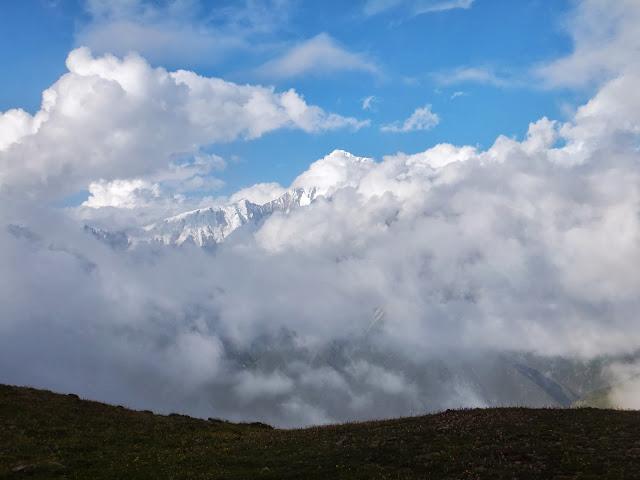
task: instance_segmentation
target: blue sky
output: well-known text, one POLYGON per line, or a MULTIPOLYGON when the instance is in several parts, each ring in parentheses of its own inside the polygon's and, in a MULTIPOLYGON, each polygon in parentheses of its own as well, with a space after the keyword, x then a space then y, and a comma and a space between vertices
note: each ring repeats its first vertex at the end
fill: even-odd
POLYGON ((499 134, 521 138, 530 122, 544 116, 563 120, 591 91, 545 88, 532 72, 535 67, 571 53, 572 44, 564 25, 573 2, 562 0, 389 1, 381 0, 308 2, 283 0, 235 2, 161 1, 123 0, 112 2, 69 0, 29 0, 4 3, 0 20, 0 64, 5 66, 0 82, 0 111, 18 107, 33 113, 39 108, 41 92, 65 72, 65 59, 71 49, 87 43, 96 54, 111 52, 121 56, 129 50, 139 51, 151 64, 172 70, 181 68, 239 83, 273 85, 279 90, 295 89, 309 103, 346 116, 370 120, 370 126, 357 131, 341 130, 311 134, 297 130, 278 130, 251 141, 239 140, 208 147, 229 161, 226 170, 218 174, 226 184, 220 193, 229 193, 241 187, 262 181, 276 181, 286 185, 314 160, 337 148, 377 158, 400 151, 417 152, 441 142, 489 147, 499 134), (320 37, 319 45, 350 56, 341 65, 332 66, 326 58, 284 73, 280 59, 320 37), (381 132, 382 125, 401 124, 418 108, 428 105, 440 122, 431 128, 406 132, 381 132), (119 37, 109 29, 120 20, 139 27, 142 36, 119 37), (162 44, 154 45, 154 33, 163 32, 161 42, 170 41, 185 48, 167 49, 162 44), (363 110, 363 100, 371 96, 370 108, 363 110))

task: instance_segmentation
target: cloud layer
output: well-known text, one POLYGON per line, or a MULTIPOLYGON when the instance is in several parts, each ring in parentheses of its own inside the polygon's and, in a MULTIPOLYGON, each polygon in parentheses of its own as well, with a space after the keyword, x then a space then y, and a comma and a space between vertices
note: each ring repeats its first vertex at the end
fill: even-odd
MULTIPOLYGON (((118 239, 119 229, 145 224, 165 212, 185 209, 184 191, 213 188, 211 173, 225 167, 220 158, 202 153, 207 144, 254 138, 283 127, 311 132, 364 126, 360 120, 332 114, 306 103, 299 94, 152 67, 139 56, 94 56, 86 49, 73 50, 67 61, 69 72, 43 93, 42 109, 34 115, 16 109, 0 114, 0 351, 0 381, 45 387, 139 408, 295 425, 409 414, 452 407, 511 404, 546 405, 556 398, 521 372, 535 364, 545 382, 567 371, 590 372, 595 360, 605 365, 600 374, 575 382, 562 398, 612 385, 610 398, 620 406, 637 407, 640 288, 636 267, 640 262, 640 78, 633 57, 631 29, 615 8, 601 14, 615 27, 604 36, 620 49, 614 57, 580 47, 591 44, 576 32, 576 52, 553 67, 560 80, 577 65, 585 76, 604 71, 607 82, 564 124, 544 118, 532 123, 525 139, 499 137, 489 149, 440 144, 414 154, 399 153, 376 160, 337 150, 313 163, 289 185, 265 183, 244 188, 229 199, 267 202, 291 188, 317 189, 315 202, 236 232, 215 250, 104 243, 107 234, 84 229, 85 223, 99 223, 118 239), (74 209, 52 208, 50 200, 86 188, 91 192, 85 205, 74 209)), ((390 129, 404 131, 433 127, 438 117, 426 106, 390 129)), ((590 0, 582 3, 587 27, 604 3, 590 0)))
MULTIPOLYGON (((93 58, 84 50, 70 55, 70 74, 45 94, 45 108, 34 117, 9 112, 13 128, 6 131, 1 167, 3 207, 0 211, 0 306, 0 380, 54 388, 136 407, 239 419, 263 419, 283 426, 416 413, 445 407, 494 405, 507 402, 543 405, 550 400, 538 391, 524 390, 508 369, 515 355, 574 358, 576 362, 634 354, 640 341, 637 319, 640 293, 636 267, 640 262, 640 176, 638 172, 640 128, 638 77, 628 73, 609 82, 564 125, 544 119, 532 124, 522 142, 501 136, 489 150, 441 144, 414 155, 396 154, 377 161, 338 150, 312 164, 290 187, 319 189, 319 200, 287 214, 275 214, 256 228, 231 237, 214 252, 188 247, 175 249, 141 245, 127 250, 113 249, 86 233, 74 217, 13 194, 16 183, 46 190, 51 182, 141 171, 119 160, 120 149, 144 163, 150 153, 120 133, 96 143, 97 133, 121 124, 132 128, 140 105, 155 107, 155 127, 178 143, 167 129, 179 123, 161 119, 166 108, 193 129, 181 149, 196 141, 260 135, 272 124, 312 129, 327 127, 325 113, 307 124, 288 103, 295 93, 239 86, 185 72, 168 73, 150 68, 140 59, 93 58), (48 138, 47 124, 70 145, 50 144, 85 160, 70 170, 60 167, 56 150, 41 157, 33 142, 48 138), (9 162, 17 151, 38 153, 24 165, 9 162), (107 100, 118 122, 94 114, 107 100), (240 121, 232 125, 217 118, 227 107, 240 121), (52 123, 59 117, 80 117, 73 125, 52 123), (243 99, 222 107, 219 98, 243 99), (104 92, 103 102, 92 94, 78 92, 104 92), (213 101, 217 115, 204 108, 213 101), (90 150, 83 141, 94 139, 90 150), (71 135, 86 130, 81 139, 71 135)), ((128 214, 131 196, 155 199, 153 183, 93 183, 91 207, 128 214)), ((237 198, 270 199, 289 187, 265 183, 237 193, 237 198)), ((634 383, 625 383, 614 394, 622 403, 633 396, 634 383)), ((617 378, 635 372, 633 362, 612 367, 617 378)), ((140 138, 148 139, 154 129, 144 125, 140 138)), ((177 150, 173 143, 158 151, 177 150)))

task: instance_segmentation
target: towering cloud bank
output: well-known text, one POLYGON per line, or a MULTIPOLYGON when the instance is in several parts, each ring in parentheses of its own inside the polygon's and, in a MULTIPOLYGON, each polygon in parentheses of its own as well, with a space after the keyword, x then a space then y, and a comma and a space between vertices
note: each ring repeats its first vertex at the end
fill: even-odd
MULTIPOLYGON (((564 125, 544 118, 532 124, 524 141, 501 137, 486 151, 443 144, 414 155, 398 154, 376 161, 337 150, 314 163, 291 184, 293 188, 316 188, 317 198, 308 206, 273 214, 250 230, 238 230, 212 252, 193 247, 169 248, 145 245, 115 250, 86 232, 73 214, 44 206, 41 199, 100 181, 128 178, 127 183, 95 183, 83 214, 98 214, 106 204, 116 212, 138 209, 142 190, 145 208, 156 200, 152 184, 134 182, 134 177, 151 172, 180 180, 199 173, 179 175, 167 165, 175 153, 198 151, 201 144, 260 135, 275 128, 292 127, 311 131, 358 124, 356 120, 335 116, 308 105, 294 92, 277 93, 262 87, 241 86, 188 73, 152 69, 140 58, 93 57, 84 49, 69 55, 69 72, 44 94, 43 109, 34 116, 16 110, 0 116, 0 368, 0 381, 49 387, 134 406, 237 419, 259 418, 285 426, 416 412, 453 406, 565 403, 597 383, 593 378, 566 390, 550 387, 542 358, 563 357, 579 362, 601 357, 622 359, 609 368, 618 383, 611 396, 626 406, 638 391, 633 360, 640 341, 637 313, 640 309, 640 107, 639 76, 629 71, 610 81, 564 125), (531 354, 544 366, 533 370, 531 354), (523 377, 534 386, 522 390, 523 377)), ((288 189, 276 184, 261 184, 233 196, 267 202, 288 189)))
POLYGON ((204 145, 242 138, 251 139, 280 128, 293 128, 314 132, 347 127, 357 129, 367 123, 326 112, 319 107, 307 104, 302 97, 293 90, 278 93, 272 88, 248 85, 239 85, 216 78, 207 78, 188 71, 169 72, 160 68, 153 68, 141 57, 133 55, 120 59, 110 55, 95 58, 87 48, 80 48, 70 53, 67 60, 69 72, 43 93, 42 108, 33 116, 21 110, 13 110, 0 114, 0 192, 36 196, 69 194, 86 187, 90 181, 148 175, 168 166, 173 157, 195 153, 204 145))

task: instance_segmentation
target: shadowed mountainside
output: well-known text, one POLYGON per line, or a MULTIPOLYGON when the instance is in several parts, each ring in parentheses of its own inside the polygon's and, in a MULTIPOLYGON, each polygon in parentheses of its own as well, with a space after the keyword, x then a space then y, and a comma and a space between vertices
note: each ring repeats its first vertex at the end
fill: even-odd
POLYGON ((354 479, 393 478, 474 479, 479 478, 558 479, 581 478, 603 479, 640 478, 637 467, 640 463, 640 412, 587 409, 528 409, 518 408, 459 410, 418 417, 292 430, 278 430, 263 424, 234 424, 215 419, 201 420, 179 415, 162 416, 79 399, 76 395, 63 395, 24 387, 0 386, 0 478, 123 478, 308 479, 345 478, 354 479))

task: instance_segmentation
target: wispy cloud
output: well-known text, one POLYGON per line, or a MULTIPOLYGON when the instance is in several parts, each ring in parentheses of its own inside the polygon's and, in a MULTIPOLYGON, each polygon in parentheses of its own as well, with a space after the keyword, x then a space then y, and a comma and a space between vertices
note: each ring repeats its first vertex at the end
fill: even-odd
POLYGON ((325 74, 340 71, 357 71, 375 74, 379 73, 379 68, 362 54, 350 52, 326 33, 322 33, 295 46, 281 56, 266 63, 258 69, 261 74, 269 77, 282 78, 301 76, 307 74, 325 74))
POLYGON ((518 82, 507 76, 496 73, 493 69, 486 67, 460 67, 452 70, 436 72, 430 75, 439 85, 455 85, 459 84, 472 83, 488 85, 499 87, 513 86, 518 82))
POLYGON ((256 49, 255 39, 271 34, 287 21, 290 5, 289 0, 248 0, 213 9, 206 3, 189 0, 165 0, 161 1, 141 0, 87 0, 84 5, 89 20, 79 26, 76 32, 76 44, 90 47, 97 53, 113 53, 122 56, 132 51, 140 53, 152 62, 172 65, 178 63, 182 66, 211 65, 223 59, 233 51, 256 49))
POLYGON ((364 5, 363 12, 366 16, 371 16, 379 14, 395 9, 401 9, 411 16, 415 16, 423 14, 439 12, 456 9, 468 9, 472 7, 474 0, 367 0, 364 5))
POLYGON ((377 102, 378 102, 378 98, 373 95, 365 97, 362 101, 362 109, 365 110, 372 110, 377 102))
POLYGON ((440 123, 440 119, 438 115, 431 110, 431 105, 425 105, 424 107, 418 108, 403 122, 396 122, 384 125, 380 128, 382 132, 404 133, 416 131, 424 131, 432 129, 440 123))

